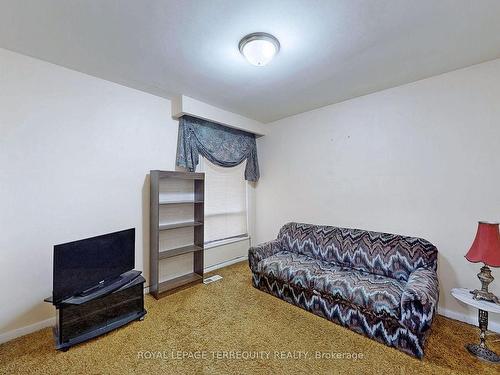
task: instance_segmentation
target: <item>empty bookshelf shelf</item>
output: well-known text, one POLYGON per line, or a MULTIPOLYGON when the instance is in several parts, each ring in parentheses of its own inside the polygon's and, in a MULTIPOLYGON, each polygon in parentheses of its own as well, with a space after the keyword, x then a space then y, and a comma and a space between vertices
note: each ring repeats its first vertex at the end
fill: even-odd
POLYGON ((203 201, 187 200, 181 200, 177 201, 161 201, 160 200, 159 205, 167 205, 184 204, 196 204, 203 203, 203 201))
POLYGON ((159 252, 159 259, 164 259, 184 254, 197 251, 203 251, 203 248, 199 246, 195 245, 188 245, 190 246, 185 246, 177 248, 165 250, 159 252))
POLYGON ((190 221, 188 222, 171 223, 167 224, 160 224, 158 228, 160 230, 167 230, 181 228, 187 227, 191 227, 203 225, 203 222, 190 221))
POLYGON ((180 288, 184 288, 193 284, 197 283, 201 283, 204 277, 196 273, 191 273, 178 277, 159 283, 158 288, 158 292, 161 293, 170 292, 176 290, 180 288))

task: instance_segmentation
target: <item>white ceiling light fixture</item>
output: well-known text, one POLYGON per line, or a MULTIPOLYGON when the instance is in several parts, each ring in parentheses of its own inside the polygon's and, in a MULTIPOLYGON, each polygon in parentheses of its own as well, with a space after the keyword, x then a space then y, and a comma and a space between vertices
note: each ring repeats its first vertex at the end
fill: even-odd
POLYGON ((277 38, 270 34, 262 32, 257 32, 244 36, 239 43, 239 49, 242 54, 252 65, 259 66, 264 66, 269 63, 278 52, 280 48, 280 44, 277 38))

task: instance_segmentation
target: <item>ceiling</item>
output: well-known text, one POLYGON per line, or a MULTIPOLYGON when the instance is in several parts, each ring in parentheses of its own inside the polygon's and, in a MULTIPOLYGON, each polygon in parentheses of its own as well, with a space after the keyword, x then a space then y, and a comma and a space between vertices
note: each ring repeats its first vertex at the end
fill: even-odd
POLYGON ((111 81, 168 98, 183 94, 230 111, 264 122, 268 122, 329 104, 500 57, 500 1, 494 0, 212 0, 94 0, 78 1, 56 0, 2 0, 0 4, 0 47, 15 51, 111 81), (264 67, 255 67, 246 62, 238 50, 238 41, 246 34, 258 31, 270 32, 280 40, 282 50, 271 63, 264 67))

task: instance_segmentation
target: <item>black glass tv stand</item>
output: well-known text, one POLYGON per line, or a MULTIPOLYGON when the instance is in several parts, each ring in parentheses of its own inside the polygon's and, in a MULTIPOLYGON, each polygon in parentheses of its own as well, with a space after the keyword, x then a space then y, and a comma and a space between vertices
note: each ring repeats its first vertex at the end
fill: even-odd
MULTIPOLYGON (((91 293, 71 297, 59 302, 54 303, 56 310, 56 324, 53 330, 56 348, 65 351, 70 347, 113 330, 135 320, 142 320, 146 313, 144 306, 144 284, 145 280, 140 271, 129 271, 110 283, 94 289, 91 293)), ((53 303, 51 296, 44 301, 53 303)))

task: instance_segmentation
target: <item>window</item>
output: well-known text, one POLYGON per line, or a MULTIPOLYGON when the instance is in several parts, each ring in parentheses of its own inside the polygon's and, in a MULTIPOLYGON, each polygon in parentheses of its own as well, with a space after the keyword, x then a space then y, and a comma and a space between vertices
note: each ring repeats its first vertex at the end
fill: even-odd
POLYGON ((205 173, 205 235, 205 244, 230 238, 247 236, 247 183, 244 178, 245 162, 235 167, 227 168, 217 166, 200 156, 200 162, 198 171, 205 173))

